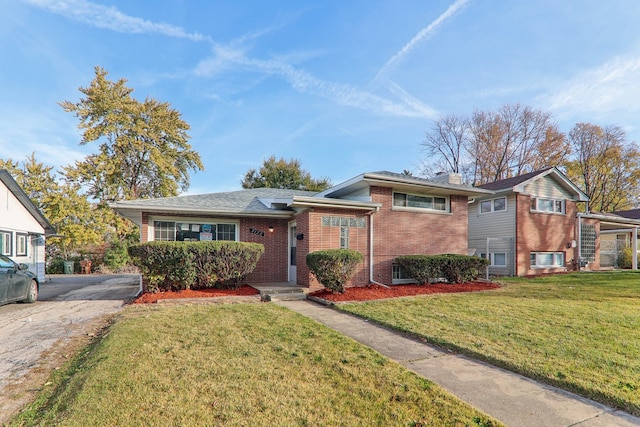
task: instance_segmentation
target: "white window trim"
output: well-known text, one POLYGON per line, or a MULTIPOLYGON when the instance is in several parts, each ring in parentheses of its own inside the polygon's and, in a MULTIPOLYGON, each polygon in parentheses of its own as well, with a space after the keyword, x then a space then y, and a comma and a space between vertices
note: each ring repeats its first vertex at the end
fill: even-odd
POLYGON ((392 264, 392 284, 413 284, 418 282, 414 278, 409 278, 397 279, 393 277, 393 268, 397 268, 401 270, 400 266, 396 264, 392 264))
POLYGON ((561 199, 545 197, 539 197, 531 196, 531 200, 535 200, 536 207, 534 209, 530 207, 531 212, 547 214, 566 215, 566 199, 561 199), (537 203, 541 200, 545 200, 553 202, 554 206, 556 202, 562 202, 562 208, 561 212, 556 211, 540 210, 538 208, 539 204, 537 203))
POLYGON ((28 234, 24 233, 16 233, 16 256, 19 257, 24 257, 28 256, 29 248, 29 243, 28 234), (24 246, 24 251, 20 252, 21 241, 23 242, 24 246))
POLYGON ((450 197, 448 196, 428 194, 410 193, 403 192, 399 191, 392 191, 392 197, 391 204, 392 210, 412 212, 423 212, 442 214, 450 214, 451 212, 450 197), (397 206, 394 204, 395 200, 395 194, 401 194, 414 196, 421 197, 429 197, 436 198, 436 197, 445 199, 445 210, 441 210, 430 208, 413 207, 405 206, 397 206))
POLYGON ((0 254, 7 256, 13 256, 13 233, 9 231, 4 230, 0 230, 0 234, 2 235, 0 250, 0 254))
POLYGON ((148 222, 148 231, 147 235, 148 241, 155 241, 155 229, 154 224, 156 221, 165 222, 186 223, 195 224, 201 223, 220 224, 235 224, 235 241, 240 242, 240 220, 235 220, 219 218, 201 218, 169 217, 159 216, 157 217, 149 217, 148 222))
POLYGON ((499 197, 490 199, 480 200, 478 204, 478 213, 481 215, 499 212, 506 212, 508 209, 508 200, 506 196, 502 196, 504 197, 499 197), (495 210, 495 201, 500 199, 504 199, 505 203, 505 208, 501 210, 495 210), (486 212, 482 212, 482 203, 490 200, 491 204, 491 210, 486 212))
POLYGON ((554 252, 552 251, 541 251, 537 252, 531 252, 529 256, 536 255, 536 261, 535 265, 530 265, 530 269, 543 269, 562 268, 566 268, 566 256, 565 252, 561 251, 554 252), (538 261, 538 255, 548 255, 553 254, 554 264, 552 265, 540 265, 538 261), (555 264, 558 255, 562 255, 562 265, 555 264))

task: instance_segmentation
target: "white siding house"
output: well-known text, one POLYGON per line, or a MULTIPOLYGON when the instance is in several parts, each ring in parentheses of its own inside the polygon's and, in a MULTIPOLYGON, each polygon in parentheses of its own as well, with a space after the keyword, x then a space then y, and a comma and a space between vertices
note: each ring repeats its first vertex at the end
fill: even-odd
POLYGON ((45 280, 45 235, 53 234, 55 231, 53 227, 6 170, 0 168, 0 253, 10 257, 16 262, 28 264, 31 271, 37 274, 38 280, 43 284, 45 280))

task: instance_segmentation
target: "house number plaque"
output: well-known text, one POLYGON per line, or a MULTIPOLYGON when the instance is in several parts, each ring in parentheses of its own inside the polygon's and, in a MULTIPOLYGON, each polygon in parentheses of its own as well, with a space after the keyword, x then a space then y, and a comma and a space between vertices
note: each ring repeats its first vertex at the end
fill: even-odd
POLYGON ((265 235, 264 231, 259 230, 252 228, 250 228, 249 232, 252 234, 258 235, 264 237, 265 235))

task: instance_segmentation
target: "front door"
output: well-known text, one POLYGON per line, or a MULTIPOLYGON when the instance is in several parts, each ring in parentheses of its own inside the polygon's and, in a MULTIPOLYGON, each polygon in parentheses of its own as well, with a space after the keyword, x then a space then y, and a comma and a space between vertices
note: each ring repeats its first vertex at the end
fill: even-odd
POLYGON ((296 247, 297 241, 296 234, 296 223, 294 222, 289 225, 289 271, 288 278, 289 282, 297 283, 297 274, 296 261, 297 263, 296 254, 296 247))

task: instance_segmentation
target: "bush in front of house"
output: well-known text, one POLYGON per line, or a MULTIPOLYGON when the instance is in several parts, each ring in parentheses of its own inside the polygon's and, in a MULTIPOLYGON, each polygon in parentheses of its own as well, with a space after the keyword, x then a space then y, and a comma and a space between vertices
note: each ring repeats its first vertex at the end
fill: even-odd
POLYGON ((173 242, 155 241, 146 243, 136 244, 129 247, 129 253, 135 265, 139 267, 143 276, 146 291, 196 289, 210 287, 230 289, 238 288, 249 274, 255 269, 257 263, 264 251, 264 245, 254 243, 223 241, 191 242, 173 242))
POLYGON ((194 255, 193 261, 197 272, 195 288, 215 287, 223 289, 237 289, 242 285, 246 278, 255 268, 264 251, 264 245, 255 243, 224 241, 211 241, 207 242, 191 242, 190 249, 194 255))
POLYGON ((46 274, 63 274, 64 272, 64 261, 66 261, 62 258, 57 257, 47 261, 46 270, 46 274))
POLYGON ((119 240, 113 240, 106 248, 104 252, 103 261, 104 264, 109 270, 116 271, 124 267, 131 261, 129 256, 128 251, 127 243, 119 240))
POLYGON ((619 251, 617 260, 618 268, 623 269, 631 269, 633 260, 633 252, 631 247, 626 247, 620 251, 619 251))
POLYGON ((480 257, 454 254, 444 254, 440 255, 409 255, 397 257, 394 262, 399 265, 408 276, 423 284, 442 278, 449 283, 463 283, 475 279, 479 276, 481 269, 485 268, 489 262, 488 260, 480 257))
POLYGON ((310 270, 321 284, 326 288, 335 293, 343 293, 345 285, 353 275, 358 264, 363 261, 363 255, 358 251, 347 249, 328 249, 309 253, 306 258, 306 262, 310 270))

